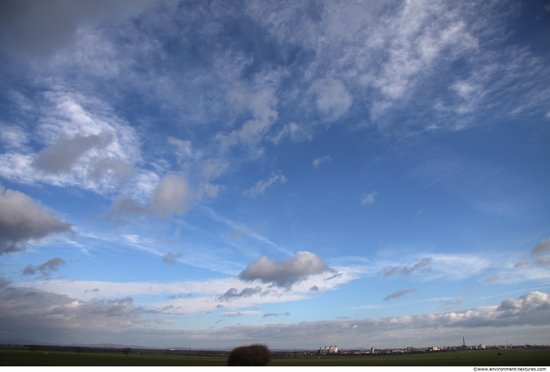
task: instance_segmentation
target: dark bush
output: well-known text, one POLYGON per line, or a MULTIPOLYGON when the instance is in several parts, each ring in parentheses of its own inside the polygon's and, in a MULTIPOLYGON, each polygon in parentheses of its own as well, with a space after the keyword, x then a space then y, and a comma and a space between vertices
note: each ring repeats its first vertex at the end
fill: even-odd
POLYGON ((228 361, 228 366, 266 366, 271 360, 271 354, 268 349, 265 345, 255 344, 256 345, 238 347, 233 350, 229 356, 228 361))

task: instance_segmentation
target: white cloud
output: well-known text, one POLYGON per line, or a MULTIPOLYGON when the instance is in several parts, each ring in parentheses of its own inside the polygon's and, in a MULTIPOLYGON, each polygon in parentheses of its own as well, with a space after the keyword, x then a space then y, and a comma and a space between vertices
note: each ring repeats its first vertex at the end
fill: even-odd
POLYGON ((245 190, 243 193, 244 196, 256 197, 263 194, 267 188, 271 187, 277 180, 280 184, 284 184, 288 180, 284 175, 280 174, 274 172, 270 178, 266 180, 261 180, 257 182, 254 186, 249 189, 245 190))
POLYGON ((51 210, 45 210, 41 205, 34 202, 29 196, 18 191, 7 189, 6 191, 0 184, 0 255, 7 253, 26 250, 26 246, 36 240, 39 240, 60 233, 72 232, 72 228, 70 223, 61 221, 51 210))
POLYGON ((363 197, 361 200, 362 205, 366 205, 367 204, 371 205, 374 203, 377 193, 378 192, 374 191, 363 197))
MULTIPOLYGON (((264 282, 259 278, 254 277, 252 287, 249 281, 244 281, 238 277, 230 277, 222 279, 213 279, 202 281, 182 281, 165 283, 151 282, 110 282, 66 280, 53 280, 19 283, 18 286, 30 289, 50 292, 82 301, 89 301, 96 298, 111 299, 130 296, 164 296, 168 300, 144 302, 140 304, 152 310, 170 314, 193 314, 206 311, 215 311, 221 308, 230 309, 245 309, 265 304, 283 303, 287 302, 307 300, 317 293, 334 290, 339 286, 358 278, 357 273, 354 269, 343 267, 326 270, 319 268, 319 264, 314 262, 315 270, 311 267, 307 268, 308 261, 302 257, 298 256, 298 260, 294 258, 289 262, 275 262, 273 269, 270 273, 273 277, 265 278, 279 281, 286 286, 273 286, 274 282, 264 282), (311 286, 317 286, 320 290, 315 293, 310 291, 311 286), (291 277, 287 279, 282 277, 286 271, 291 277), (181 294, 192 294, 192 296, 178 296, 181 294), (334 276, 336 269, 340 275, 334 276)), ((321 266, 325 264, 319 260, 321 266)))
POLYGON ((309 93, 315 95, 316 99, 315 100, 317 109, 330 120, 336 120, 348 110, 352 103, 352 98, 349 94, 344 84, 339 80, 331 78, 327 78, 323 79, 318 79, 314 81, 309 90, 309 93))
POLYGON ((239 111, 243 111, 252 115, 252 118, 244 122, 240 129, 234 130, 227 134, 222 133, 218 133, 216 137, 220 144, 222 151, 236 145, 250 146, 254 146, 264 139, 264 137, 269 131, 271 127, 278 119, 278 113, 275 109, 278 101, 273 89, 264 89, 254 93, 248 93, 242 87, 238 87, 228 92, 227 97, 228 103, 233 106, 239 111))
POLYGON ((177 149, 176 154, 180 159, 184 159, 193 157, 193 152, 192 145, 190 141, 182 140, 175 138, 170 136, 169 138, 168 136, 168 143, 176 147, 177 149))
MULTIPOLYGON (((12 181, 30 184, 41 182, 58 186, 76 186, 102 194, 115 191, 120 184, 121 180, 129 178, 134 172, 133 165, 141 160, 140 145, 136 132, 129 124, 115 115, 110 107, 97 99, 89 98, 56 87, 44 94, 46 100, 40 112, 41 116, 33 137, 47 146, 35 155, 28 153, 29 149, 25 147, 17 149, 25 153, 12 152, 0 155, 0 175, 12 181)), ((134 194, 140 194, 139 181, 130 187, 134 194)), ((144 171, 138 171, 138 176, 144 171)))
POLYGON ((28 142, 28 137, 26 132, 19 126, 12 125, 0 124, 0 140, 4 147, 12 149, 24 149, 28 142))
POLYGON ((275 144, 278 144, 284 139, 288 137, 291 140, 296 143, 310 141, 312 140, 313 136, 303 125, 299 125, 294 122, 291 122, 283 126, 283 128, 269 140, 275 144))
POLYGON ((323 163, 328 162, 332 162, 332 159, 330 155, 326 155, 322 157, 320 157, 318 158, 313 160, 313 168, 317 168, 323 163))

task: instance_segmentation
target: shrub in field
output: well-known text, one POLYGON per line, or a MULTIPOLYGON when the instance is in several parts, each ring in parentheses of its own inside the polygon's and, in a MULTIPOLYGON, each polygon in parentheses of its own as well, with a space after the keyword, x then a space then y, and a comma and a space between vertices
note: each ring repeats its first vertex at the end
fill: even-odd
POLYGON ((228 361, 228 366, 264 366, 268 364, 271 360, 271 354, 266 346, 264 345, 255 344, 250 346, 242 346, 234 349, 229 356, 228 361))

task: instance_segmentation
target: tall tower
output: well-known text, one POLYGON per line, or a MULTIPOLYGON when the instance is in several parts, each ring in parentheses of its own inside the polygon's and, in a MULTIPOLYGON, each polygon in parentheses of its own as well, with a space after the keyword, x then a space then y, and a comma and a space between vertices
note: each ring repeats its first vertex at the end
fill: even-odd
POLYGON ((463 347, 466 347, 465 340, 464 336, 463 339, 463 347))

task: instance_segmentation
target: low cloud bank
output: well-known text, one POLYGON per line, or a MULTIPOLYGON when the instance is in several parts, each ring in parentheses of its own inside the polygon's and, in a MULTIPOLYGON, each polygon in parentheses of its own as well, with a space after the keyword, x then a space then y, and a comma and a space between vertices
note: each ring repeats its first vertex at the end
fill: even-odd
MULTIPOLYGON (((0 278, 0 324, 3 324, 2 337, 8 338, 17 336, 42 341, 71 342, 73 337, 87 337, 88 342, 110 339, 128 343, 141 339, 144 345, 170 346, 165 343, 170 342, 172 346, 183 345, 181 340, 185 339, 187 344, 215 347, 224 347, 261 340, 275 347, 295 347, 298 339, 302 347, 317 347, 332 340, 340 345, 344 343, 353 347, 361 345, 382 347, 382 342, 400 345, 405 341, 419 346, 423 343, 432 344, 440 340, 453 339, 466 330, 469 335, 478 335, 482 342, 491 343, 492 338, 514 333, 518 343, 524 339, 524 333, 517 330, 531 327, 530 337, 545 337, 550 327, 550 295, 536 291, 503 301, 497 306, 479 307, 463 311, 434 313, 374 319, 348 319, 287 324, 280 323, 225 327, 217 329, 198 330, 156 329, 153 324, 173 321, 172 317, 164 319, 161 310, 153 310, 134 305, 131 297, 105 300, 78 301, 67 296, 10 285, 4 278, 0 278), (141 327, 148 322, 147 328, 141 327)), ((259 315, 260 312, 238 311, 224 314, 231 317, 246 315, 259 315)), ((266 317, 275 317, 274 313, 267 313, 266 317)))

